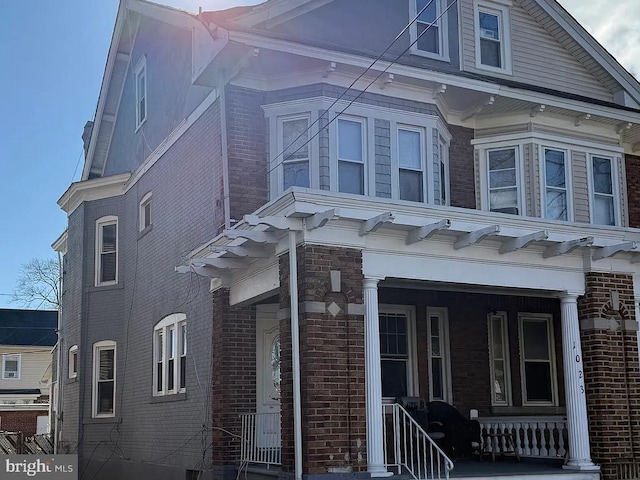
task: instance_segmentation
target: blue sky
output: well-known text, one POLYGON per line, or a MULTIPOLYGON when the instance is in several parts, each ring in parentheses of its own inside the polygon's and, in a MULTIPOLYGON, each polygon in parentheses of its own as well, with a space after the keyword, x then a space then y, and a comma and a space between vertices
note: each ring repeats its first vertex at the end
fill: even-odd
MULTIPOLYGON (((93 119, 105 62, 118 6, 118 0, 0 0, 0 160, 0 203, 4 222, 0 243, 0 308, 20 307, 10 302, 21 265, 34 258, 53 258, 51 244, 65 228, 66 216, 55 203, 72 181, 78 180, 82 169, 82 129, 87 120, 93 119)), ((629 36, 639 34, 637 20, 640 16, 640 3, 635 0, 620 0, 614 9, 607 0, 562 0, 562 4, 573 14, 633 71, 640 71, 630 63, 640 58, 639 41, 631 42, 629 36)), ((257 4, 258 0, 166 0, 161 2, 195 12, 201 5, 205 11, 223 9, 235 5, 257 4)))

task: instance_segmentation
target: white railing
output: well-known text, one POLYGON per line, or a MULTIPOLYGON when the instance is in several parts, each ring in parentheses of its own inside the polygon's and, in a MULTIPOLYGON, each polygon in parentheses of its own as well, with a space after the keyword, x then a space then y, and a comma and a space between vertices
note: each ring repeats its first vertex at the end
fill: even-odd
POLYGON ((453 463, 442 450, 428 435, 422 428, 401 405, 396 404, 383 405, 383 430, 385 466, 391 469, 396 469, 398 474, 410 474, 415 480, 449 479, 449 473, 453 468, 453 463))
POLYGON ((242 433, 240 460, 242 462, 266 464, 267 465, 280 465, 281 461, 281 419, 280 412, 273 413, 259 413, 241 414, 242 433))
POLYGON ((562 416, 505 416, 503 417, 482 417, 477 419, 481 425, 482 452, 510 452, 514 447, 521 457, 550 458, 564 458, 567 450, 566 418, 562 416), (515 445, 507 445, 507 440, 503 434, 509 433, 515 445))

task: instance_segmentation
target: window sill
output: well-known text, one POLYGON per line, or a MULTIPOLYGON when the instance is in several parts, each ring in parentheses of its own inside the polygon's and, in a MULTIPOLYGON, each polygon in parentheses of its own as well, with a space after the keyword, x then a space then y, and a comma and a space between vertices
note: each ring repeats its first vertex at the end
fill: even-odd
POLYGON ((185 392, 174 394, 169 394, 156 396, 152 396, 149 403, 153 404, 160 403, 166 403, 170 402, 183 401, 187 399, 187 393, 185 392))
POLYGON ((511 76, 513 75, 512 70, 511 68, 503 68, 495 67, 478 63, 476 65, 476 69, 499 74, 507 75, 511 76))
POLYGON ((544 406, 493 406, 491 409, 491 414, 498 415, 516 415, 520 416, 533 415, 566 415, 566 407, 544 406))
POLYGON ((94 417, 83 420, 83 424, 117 424, 121 423, 121 419, 114 416, 115 417, 94 417))
POLYGON ((153 224, 152 224, 142 229, 144 230, 139 231, 137 239, 139 240, 153 229, 153 224))
POLYGON ((77 377, 72 377, 68 378, 66 383, 69 384, 78 383, 78 377, 76 376, 77 377))
POLYGON ((416 48, 412 48, 410 54, 434 60, 445 62, 450 62, 450 58, 448 54, 446 55, 442 55, 426 51, 420 50, 416 48))
POLYGON ((88 292, 108 291, 113 290, 117 290, 122 289, 125 287, 121 284, 117 283, 113 284, 93 286, 89 287, 88 292))

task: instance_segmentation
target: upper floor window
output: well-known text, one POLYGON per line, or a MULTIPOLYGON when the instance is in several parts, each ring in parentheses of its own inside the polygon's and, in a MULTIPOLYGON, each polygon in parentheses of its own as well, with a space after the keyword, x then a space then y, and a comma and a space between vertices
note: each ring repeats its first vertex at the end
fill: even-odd
POLYGON ((424 184, 425 180, 424 169, 424 136, 422 130, 411 129, 404 127, 398 129, 398 153, 399 175, 399 196, 401 200, 407 200, 420 202, 424 202, 424 184))
POLYGON ((509 10, 507 6, 501 4, 489 2, 477 2, 475 6, 476 28, 476 63, 478 68, 492 70, 503 73, 511 73, 509 17, 509 10))
POLYGON ((448 43, 446 19, 446 4, 445 0, 410 0, 410 13, 411 19, 416 18, 416 21, 411 25, 410 34, 412 45, 411 49, 412 53, 433 58, 444 60, 448 60, 448 43))
POLYGON ((21 355, 19 354, 6 354, 2 356, 2 379, 20 379, 21 355))
POLYGON ((76 378, 78 373, 78 345, 74 345, 69 349, 68 360, 68 374, 69 378, 76 378))
POLYGON ((544 154, 544 214, 545 218, 556 220, 569 220, 569 201, 567 179, 567 169, 566 152, 562 150, 544 147, 544 154))
POLYGON ((136 66, 134 71, 136 99, 136 129, 140 127, 143 124, 147 117, 147 85, 146 62, 146 57, 143 56, 136 66))
POLYGON ((117 283, 118 265, 118 219, 114 216, 100 218, 96 223, 96 256, 95 265, 96 275, 95 282, 96 286, 113 284, 117 283))
POLYGON ((519 170, 517 148, 513 147, 487 150, 489 210, 496 212, 518 214, 520 210, 520 193, 519 170))
POLYGON ((337 152, 338 162, 338 191, 346 193, 365 194, 365 171, 364 167, 365 161, 364 153, 365 149, 364 144, 364 121, 359 119, 341 118, 337 120, 338 139, 337 152))
POLYGON ((153 340, 153 361, 154 365, 153 378, 153 395, 173 394, 184 391, 186 387, 186 357, 187 351, 186 318, 185 314, 173 314, 166 317, 154 327, 153 340))
POLYGON ((151 211, 152 199, 152 193, 148 192, 142 199, 140 203, 139 210, 139 230, 142 231, 151 226, 152 222, 151 219, 152 209, 151 211))
POLYGON ((439 183, 436 196, 436 203, 442 205, 449 205, 449 188, 450 184, 449 175, 448 145, 445 139, 441 136, 438 137, 437 151, 438 155, 437 170, 434 174, 439 176, 439 183))
POLYGON ((115 383, 116 375, 116 343, 112 341, 102 341, 94 344, 93 353, 93 385, 92 389, 93 407, 93 417, 113 417, 115 414, 115 401, 116 387, 115 383))
POLYGON ((592 222, 601 225, 616 225, 616 208, 613 167, 612 169, 613 158, 593 155, 591 159, 592 185, 592 201, 593 205, 592 212, 592 222))
POLYGON ((280 130, 282 138, 281 150, 283 151, 283 191, 292 186, 296 186, 308 188, 310 185, 310 172, 309 115, 303 115, 280 119, 280 130))

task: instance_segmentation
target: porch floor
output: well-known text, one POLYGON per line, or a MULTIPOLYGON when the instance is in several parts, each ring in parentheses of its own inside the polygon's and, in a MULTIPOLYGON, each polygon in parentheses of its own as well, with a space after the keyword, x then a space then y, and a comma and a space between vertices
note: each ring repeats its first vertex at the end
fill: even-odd
POLYGON ((547 480, 551 480, 555 475, 560 480, 599 480, 599 473, 589 472, 579 472, 562 468, 562 461, 533 461, 525 459, 520 463, 514 458, 496 458, 495 463, 485 457, 484 461, 472 460, 458 460, 454 462, 454 468, 450 473, 450 478, 461 480, 466 478, 477 480, 481 478, 514 477, 518 480, 530 480, 543 478, 547 480))

